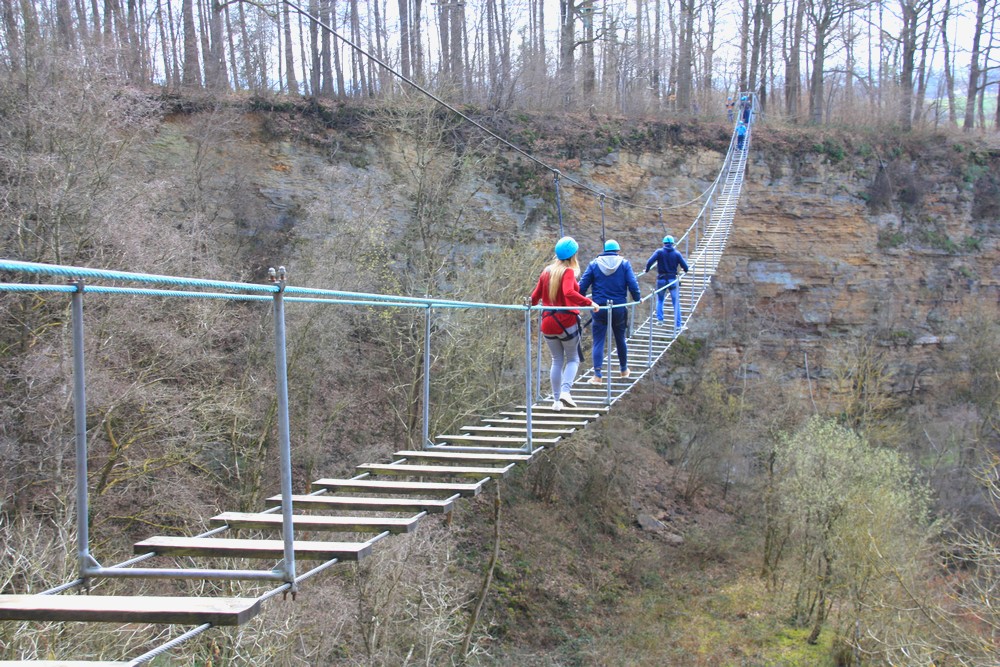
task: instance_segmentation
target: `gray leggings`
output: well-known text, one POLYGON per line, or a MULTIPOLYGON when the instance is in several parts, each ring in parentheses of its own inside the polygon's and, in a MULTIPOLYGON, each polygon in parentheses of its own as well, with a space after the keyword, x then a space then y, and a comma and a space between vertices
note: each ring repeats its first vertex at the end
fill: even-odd
MULTIPOLYGON (((578 347, 580 343, 580 336, 574 336, 568 340, 560 340, 556 338, 550 338, 546 336, 545 340, 552 357, 552 364, 550 370, 550 379, 552 387, 553 399, 557 401, 563 393, 569 394, 570 390, 575 378, 580 362, 578 354, 578 347)), ((567 329, 567 333, 572 334, 579 328, 575 325, 567 329)))

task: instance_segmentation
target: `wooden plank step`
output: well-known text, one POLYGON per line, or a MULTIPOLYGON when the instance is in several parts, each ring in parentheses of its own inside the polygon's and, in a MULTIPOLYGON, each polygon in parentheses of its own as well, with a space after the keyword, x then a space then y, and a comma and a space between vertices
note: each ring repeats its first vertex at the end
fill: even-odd
POLYGON ((473 467, 451 466, 413 465, 378 464, 364 464, 356 466, 357 470, 386 475, 431 476, 448 476, 477 478, 488 477, 502 477, 517 464, 512 463, 502 467, 473 467))
MULTIPOLYGON (((431 513, 450 513, 453 509, 454 501, 447 499, 443 500, 419 498, 395 498, 293 495, 291 499, 293 507, 304 509, 367 511, 398 512, 416 512, 425 511, 431 513)), ((269 507, 281 506, 282 501, 281 496, 277 495, 266 499, 265 503, 269 507)))
MULTIPOLYGON (((588 421, 572 419, 566 420, 535 419, 533 414, 532 424, 533 428, 536 426, 567 426, 578 427, 586 426, 588 421)), ((486 424, 508 425, 526 425, 526 419, 517 419, 485 418, 481 421, 486 424)))
POLYGON ((245 623, 260 612, 260 601, 255 598, 133 596, 89 595, 0 595, 0 620, 111 622, 120 623, 156 623, 194 625, 209 623, 216 626, 233 626, 245 623))
MULTIPOLYGON (((555 411, 561 413, 570 415, 576 417, 581 413, 585 413, 589 414, 594 412, 598 409, 586 407, 575 407, 563 406, 561 410, 555 411)), ((545 404, 535 404, 532 407, 533 412, 538 411, 552 411, 551 407, 551 403, 545 404)), ((518 405, 517 410, 526 410, 525 406, 518 405)), ((609 408, 602 408, 600 412, 607 412, 609 408)), ((500 413, 504 414, 508 413, 500 413)))
POLYGON ((311 486, 315 490, 345 491, 359 493, 420 494, 443 494, 450 496, 457 494, 463 497, 474 497, 483 489, 483 483, 415 482, 407 481, 367 479, 346 480, 342 479, 320 479, 313 482, 311 486))
POLYGON ((468 453, 429 451, 415 451, 407 450, 394 452, 393 456, 402 459, 465 462, 502 463, 525 463, 531 460, 532 456, 528 454, 482 453, 468 453))
MULTIPOLYGON (((485 433, 527 433, 527 424, 520 426, 500 426, 496 425, 476 426, 463 426, 460 430, 465 431, 485 433)), ((570 435, 575 431, 572 429, 536 428, 533 421, 532 428, 532 434, 565 435, 570 435)))
MULTIPOLYGON (((560 416, 563 412, 539 406, 532 407, 532 420, 533 424, 542 420, 552 420, 560 416)), ((584 413, 578 412, 566 413, 566 417, 577 420, 582 419, 591 420, 599 418, 602 415, 597 412, 588 412, 584 413)), ((509 411, 500 412, 501 416, 526 418, 526 412, 522 410, 521 412, 509 411)))
MULTIPOLYGON (((396 534, 412 532, 419 521, 417 517, 405 518, 383 518, 307 515, 293 515, 294 530, 306 530, 340 532, 379 533, 387 531, 396 534)), ((280 529, 283 525, 282 515, 275 513, 254 513, 226 512, 209 519, 213 525, 228 525, 234 528, 261 529, 280 529)))
MULTIPOLYGON (((452 435, 440 435, 435 438, 436 441, 447 442, 477 442, 507 444, 522 444, 526 442, 526 438, 522 437, 504 436, 489 436, 469 434, 456 434, 452 435)), ((558 438, 537 438, 533 437, 532 442, 539 444, 553 444, 557 442, 558 438)))
MULTIPOLYGON (((282 540, 260 540, 206 537, 202 538, 192 537, 154 536, 134 545, 134 554, 154 553, 165 556, 190 556, 281 559, 284 554, 284 546, 282 540)), ((371 553, 370 543, 320 542, 297 540, 293 544, 294 554, 297 559, 314 560, 360 560, 371 553)))

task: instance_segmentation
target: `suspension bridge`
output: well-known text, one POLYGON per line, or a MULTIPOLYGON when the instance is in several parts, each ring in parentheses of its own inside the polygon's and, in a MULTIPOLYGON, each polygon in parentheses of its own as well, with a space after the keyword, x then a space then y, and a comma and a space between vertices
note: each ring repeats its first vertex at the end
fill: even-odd
POLYGON ((690 320, 716 272, 727 243, 742 188, 751 139, 752 122, 745 126, 745 137, 735 130, 716 180, 706 192, 699 214, 676 243, 691 269, 677 284, 683 328, 659 325, 654 317, 655 287, 638 302, 603 307, 630 308, 630 377, 612 377, 610 332, 605 348, 605 373, 600 385, 591 382, 592 371, 583 372, 571 390, 578 406, 553 410, 551 396, 542 393, 542 340, 538 325, 542 306, 494 304, 359 293, 299 287, 287 284, 284 269, 272 270, 271 282, 260 285, 0 260, 0 270, 23 280, 0 283, 0 293, 64 293, 69 297, 72 324, 77 578, 39 594, 0 594, 0 622, 146 623, 176 626, 177 636, 141 654, 107 662, 72 655, 60 660, 0 660, 0 665, 134 666, 144 664, 214 627, 242 625, 262 612, 271 597, 296 593, 305 581, 338 563, 363 560, 387 537, 412 532, 429 514, 449 514, 461 499, 476 496, 492 481, 505 477, 517 466, 529 465, 538 454, 602 417, 657 365, 690 320), (84 301, 87 294, 103 294, 179 298, 235 299, 268 303, 273 308, 281 493, 269 498, 260 512, 223 512, 210 519, 215 528, 193 537, 153 536, 134 544, 134 558, 112 565, 101 565, 91 548, 88 524, 89 515, 84 301), (524 403, 431 439, 429 431, 429 370, 423 373, 423 448, 395 452, 391 461, 360 464, 350 479, 320 478, 312 482, 310 494, 293 494, 285 335, 285 305, 305 302, 425 310, 424 369, 429 369, 432 312, 442 309, 502 309, 524 317, 524 403), (94 585, 104 579, 253 581, 273 584, 265 593, 256 597, 104 595, 94 585), (207 560, 213 563, 265 562, 272 565, 266 569, 195 566, 207 560), (308 539, 302 533, 331 535, 331 541, 308 539), (240 530, 271 538, 232 537, 240 530), (165 558, 176 566, 150 566, 165 558), (62 282, 39 285, 39 276, 62 282))

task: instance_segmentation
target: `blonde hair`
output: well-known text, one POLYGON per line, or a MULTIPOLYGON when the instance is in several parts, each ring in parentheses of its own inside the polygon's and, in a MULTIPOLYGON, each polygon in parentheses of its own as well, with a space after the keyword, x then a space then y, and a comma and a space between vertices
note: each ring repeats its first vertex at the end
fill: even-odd
POLYGON ((549 274, 548 299, 551 304, 555 304, 565 271, 569 269, 573 270, 574 275, 579 275, 580 269, 576 253, 567 260, 554 259, 544 270, 549 274))

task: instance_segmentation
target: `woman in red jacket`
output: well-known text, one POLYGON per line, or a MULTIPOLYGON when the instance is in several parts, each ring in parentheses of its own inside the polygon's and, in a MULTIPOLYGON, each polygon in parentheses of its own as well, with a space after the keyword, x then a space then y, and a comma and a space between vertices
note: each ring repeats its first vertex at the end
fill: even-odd
MULTIPOLYGON (((577 407, 570 393, 580 362, 578 353, 580 332, 579 309, 566 310, 543 310, 541 330, 552 357, 550 377, 554 402, 552 408, 558 410, 564 406, 577 407)), ((564 237, 555 244, 555 259, 542 272, 531 296, 532 306, 540 302, 545 306, 579 306, 592 307, 596 313, 601 307, 580 293, 577 278, 580 272, 577 256, 578 244, 572 237, 564 237)))

